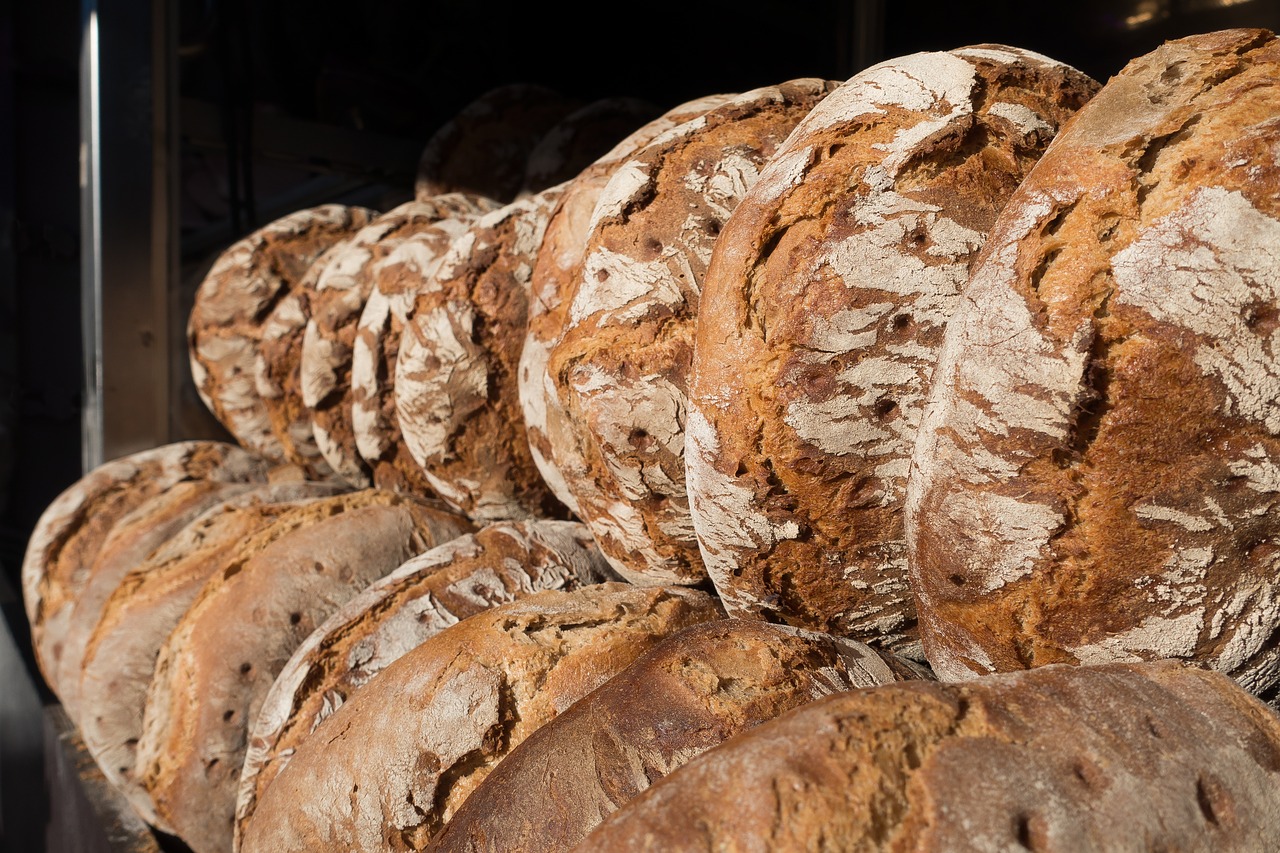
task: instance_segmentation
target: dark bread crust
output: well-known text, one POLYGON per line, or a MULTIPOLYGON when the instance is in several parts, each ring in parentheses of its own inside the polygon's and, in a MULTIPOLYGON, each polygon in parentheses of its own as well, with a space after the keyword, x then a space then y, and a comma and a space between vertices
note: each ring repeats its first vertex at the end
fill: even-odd
POLYGON ((536 194, 546 189, 572 180, 621 141, 658 115, 659 111, 655 105, 637 98, 613 97, 592 102, 568 114, 547 131, 530 153, 526 165, 522 194, 536 194))
POLYGON ((796 130, 731 217, 719 239, 704 283, 693 362, 686 464, 695 527, 709 573, 731 614, 758 617, 919 653, 907 574, 902 504, 912 443, 943 330, 973 261, 997 214, 1059 126, 1097 88, 1095 83, 1066 65, 1016 48, 988 45, 891 59, 856 75, 823 101, 796 130))
POLYGON ((947 338, 915 452, 908 503, 913 578, 926 652, 942 678, 952 679, 1055 662, 1095 663, 1173 657, 1202 662, 1259 693, 1280 682, 1280 587, 1276 569, 1280 453, 1276 321, 1280 288, 1280 42, 1263 30, 1231 30, 1173 41, 1129 64, 1068 124, 1003 213, 947 338))
POLYGON ((1175 662, 1090 667, 1054 666, 949 685, 918 681, 854 691, 813 702, 740 735, 683 766, 618 811, 576 849, 580 851, 909 850, 925 853, 985 853, 989 851, 1177 850, 1262 851, 1280 844, 1280 720, 1226 677, 1175 662))

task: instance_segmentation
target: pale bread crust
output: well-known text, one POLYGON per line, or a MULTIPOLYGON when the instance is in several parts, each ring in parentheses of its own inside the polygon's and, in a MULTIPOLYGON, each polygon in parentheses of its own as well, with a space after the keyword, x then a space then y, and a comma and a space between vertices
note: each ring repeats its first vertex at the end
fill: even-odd
POLYGON ((594 689, 663 637, 695 623, 718 618, 722 612, 711 595, 684 588, 641 588, 607 582, 570 592, 545 591, 468 618, 428 640, 383 670, 309 737, 263 795, 242 839, 242 853, 338 850, 401 851, 422 848, 496 763, 527 735, 594 689))
POLYGON ((413 498, 379 490, 367 490, 314 501, 287 513, 243 546, 209 577, 161 649, 146 699, 142 735, 137 746, 136 777, 150 794, 158 814, 195 853, 223 852, 232 846, 236 792, 249 727, 271 683, 296 646, 341 603, 412 556, 470 529, 465 519, 413 498))
POLYGON ((257 391, 255 362, 262 337, 264 323, 274 306, 292 293, 312 265, 327 248, 351 236, 377 215, 373 210, 330 204, 298 211, 270 223, 231 245, 218 257, 197 290, 187 329, 191 372, 200 398, 240 445, 276 462, 285 461, 284 448, 276 441, 268 411, 257 391))
POLYGON ((401 656, 455 623, 498 605, 547 589, 570 590, 614 578, 584 525, 562 521, 494 522, 474 534, 461 536, 413 558, 344 604, 301 644, 282 669, 264 700, 252 729, 237 797, 236 844, 264 789, 273 781, 304 739, 356 691, 401 656))
POLYGON ((532 272, 527 331, 521 352, 518 376, 518 393, 527 435, 535 465, 558 500, 576 514, 576 500, 567 486, 562 470, 579 471, 586 467, 565 426, 565 415, 546 371, 547 358, 564 325, 573 287, 582 264, 589 221, 600 194, 617 168, 657 136, 723 103, 730 95, 714 95, 681 104, 635 131, 570 181, 549 222, 532 272))
POLYGON ((552 210, 562 193, 558 186, 478 218, 466 233, 455 240, 436 273, 417 294, 411 317, 401 332, 392 390, 402 441, 436 494, 467 516, 481 522, 512 519, 564 517, 566 511, 546 486, 531 456, 518 399, 516 372, 527 325, 530 274, 552 210))
POLYGON ((80 674, 79 693, 86 711, 78 721, 84 743, 107 779, 147 822, 170 833, 173 829, 156 814, 149 795, 134 777, 137 741, 141 736, 145 699, 160 649, 208 577, 221 566, 226 555, 300 502, 332 495, 341 488, 336 484, 297 482, 261 486, 210 509, 173 536, 125 576, 104 604, 101 615, 85 649, 80 674))
POLYGON ((1072 120, 1005 210, 946 339, 914 458, 907 507, 915 588, 927 655, 946 680, 1048 663, 1186 658, 1227 673, 1256 693, 1280 682, 1280 578, 1276 548, 1280 491, 1280 373, 1275 366, 1280 288, 1280 41, 1262 30, 1231 30, 1173 41, 1129 64, 1072 120))
POLYGON ((889 652, 878 652, 861 643, 752 620, 721 620, 690 627, 662 641, 613 678, 537 731, 515 748, 468 798, 433 843, 432 851, 570 851, 609 815, 656 782, 719 743, 795 707, 839 692, 920 677, 910 666, 889 652))
POLYGON ((806 705, 744 733, 703 754, 636 797, 591 834, 577 851, 910 850, 925 853, 988 853, 992 851, 1105 851, 1210 850, 1237 853, 1277 849, 1280 844, 1280 719, 1225 677, 1171 661, 1092 667, 1056 666, 980 679, 957 685, 917 681, 852 691, 806 705))
POLYGON ((89 578, 91 567, 113 526, 142 503, 176 484, 190 479, 229 482, 265 482, 268 464, 259 457, 232 444, 210 441, 187 441, 146 450, 102 464, 64 490, 39 516, 27 543, 21 570, 23 597, 37 663, 48 684, 55 690, 61 649, 74 605, 89 578))
POLYGON ((1010 47, 991 45, 899 57, 864 70, 827 97, 797 128, 735 211, 718 240, 704 284, 695 343, 685 462, 694 525, 707 569, 730 614, 781 622, 919 654, 902 527, 902 501, 911 446, 943 328, 995 216, 1059 126, 1097 87, 1087 76, 1045 57, 1010 47))
POLYGON ((349 485, 359 488, 371 485, 369 471, 357 449, 351 422, 351 363, 356 327, 373 284, 372 268, 406 238, 444 218, 459 214, 477 215, 496 208, 498 203, 478 196, 454 193, 403 204, 384 214, 356 233, 339 252, 326 260, 317 277, 301 345, 298 380, 302 402, 309 411, 313 439, 327 464, 349 485))
POLYGON ((619 167, 601 193, 589 223, 584 255, 562 330, 548 357, 547 373, 555 387, 585 468, 565 475, 579 511, 617 571, 634 583, 698 583, 706 578, 688 506, 684 467, 684 426, 693 336, 703 279, 718 233, 788 134, 838 83, 802 78, 746 92, 658 137, 619 167))

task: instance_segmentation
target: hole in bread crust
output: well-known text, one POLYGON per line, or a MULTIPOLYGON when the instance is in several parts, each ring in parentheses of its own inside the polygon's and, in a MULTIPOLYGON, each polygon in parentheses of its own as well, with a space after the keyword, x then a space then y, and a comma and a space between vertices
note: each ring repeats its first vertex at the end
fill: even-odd
POLYGON ((963 576, 959 574, 951 574, 948 579, 952 584, 958 587, 962 587, 967 584, 967 579, 963 576))

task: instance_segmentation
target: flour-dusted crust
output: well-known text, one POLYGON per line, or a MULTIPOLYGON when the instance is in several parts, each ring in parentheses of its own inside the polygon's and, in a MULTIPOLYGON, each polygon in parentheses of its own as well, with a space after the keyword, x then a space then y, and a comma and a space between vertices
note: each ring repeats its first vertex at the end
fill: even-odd
POLYGON ((583 260, 560 336, 550 352, 547 371, 567 415, 566 425, 583 457, 584 469, 566 476, 581 518, 591 527, 603 552, 623 576, 640 583, 696 583, 706 578, 688 506, 683 456, 689 370, 702 281, 720 229, 791 131, 838 84, 816 79, 801 79, 744 93, 660 136, 621 165, 601 192, 589 225, 583 260))
POLYGON ((569 592, 545 591, 467 618, 413 649, 369 682, 308 738, 262 796, 242 838, 242 853, 309 851, 400 851, 421 849, 498 761, 533 731, 594 689, 663 637, 692 624, 718 618, 721 612, 713 597, 696 590, 605 583, 569 592))
POLYGON ((1231 30, 1173 41, 1127 65, 1068 125, 1002 215, 945 343, 916 449, 907 504, 913 569, 926 653, 948 680, 1059 661, 1087 663, 1173 657, 1194 660, 1231 675, 1254 693, 1280 682, 1280 408, 1280 331, 1280 42, 1262 30, 1231 30))
POLYGON ((686 465, 694 522, 707 570, 731 613, 806 627, 918 653, 902 523, 902 501, 911 447, 943 328, 994 218, 1059 126, 1097 87, 1088 77, 1051 59, 1013 48, 990 45, 948 52, 913 54, 873 66, 845 82, 801 123, 730 218, 718 241, 704 285, 698 321, 686 437, 686 465))
POLYGON ((404 204, 382 215, 354 235, 337 253, 327 259, 317 276, 301 345, 298 379, 302 402, 308 408, 313 437, 323 458, 341 479, 356 487, 370 486, 369 472, 358 451, 351 423, 351 362, 357 323, 373 285, 373 268, 403 240, 442 219, 457 215, 477 215, 497 207, 497 203, 477 196, 453 193, 404 204))
POLYGON ((373 284, 358 321, 351 358, 351 425, 358 451, 371 472, 372 481, 377 487, 423 495, 436 494, 402 439, 395 406, 394 383, 402 329, 409 318, 419 291, 433 287, 440 267, 455 241, 468 234, 476 216, 457 214, 439 220, 403 240, 371 269, 373 284))
POLYGON ((264 699, 251 732, 237 799, 237 842, 264 789, 273 781, 301 743, 357 690, 401 656, 453 624, 495 606, 547 589, 570 590, 610 579, 611 575, 588 530, 579 523, 556 521, 495 522, 474 534, 462 536, 413 558, 348 601, 298 647, 264 699))
POLYGON ((126 456, 100 465, 63 491, 40 515, 28 540, 21 569, 23 597, 37 663, 48 684, 56 690, 59 657, 73 608, 89 578, 96 557, 115 524, 143 503, 176 484, 194 479, 227 482, 265 482, 268 464, 260 457, 228 443, 209 441, 178 442, 126 456))
POLYGON ((585 463, 565 425, 566 417, 546 368, 549 352, 561 333, 582 262, 590 219, 600 194, 616 169, 635 153, 663 133, 722 104, 730 95, 714 95, 681 104, 633 132, 569 183, 548 224, 532 273, 527 332, 521 352, 518 379, 519 397, 531 453, 544 480, 560 502, 577 513, 576 500, 566 484, 562 470, 585 471, 585 463))
POLYGON ((241 445, 277 462, 286 457, 272 430, 271 417, 257 390, 255 362, 262 339, 263 325, 276 305, 290 296, 312 265, 329 247, 353 235, 377 214, 364 208, 329 204, 292 213, 263 227, 232 245, 219 256, 197 290, 187 330, 191 370, 197 390, 205 404, 241 445))
POLYGON ((574 179, 585 169, 638 129, 659 115, 656 105, 637 98, 611 97, 592 102, 568 114, 548 130, 528 155, 521 195, 531 195, 574 179))
POLYGON ((609 681, 538 730, 513 750, 468 798, 433 844, 432 851, 569 851, 610 814, 668 774, 724 740, 795 707, 839 692, 919 677, 903 660, 856 642, 753 620, 721 620, 690 627, 662 641, 609 681))
POLYGON ((1225 677, 1176 662, 1086 667, 1055 666, 952 685, 915 681, 852 691, 814 702, 757 727, 701 755, 636 797, 597 829, 577 851, 908 850, 932 853, 1207 850, 1241 853, 1276 849, 1280 842, 1280 719, 1225 677))
POLYGON ((471 529, 465 519, 409 497, 378 490, 367 490, 315 501, 288 512, 235 553, 209 577, 161 649, 147 696, 135 773, 150 794, 157 812, 196 853, 217 853, 231 848, 237 786, 249 727, 268 688, 295 648, 343 602, 412 556, 471 529))
POLYGON ((225 557, 300 502, 333 495, 340 487, 332 483, 293 482, 261 486, 223 502, 200 516, 170 538, 123 578, 104 604, 97 624, 87 643, 80 672, 79 693, 85 710, 78 722, 84 742, 107 779, 147 822, 171 833, 172 829, 156 815, 150 797, 134 776, 136 744, 141 735, 145 697, 160 649, 208 577, 221 566, 225 557))
POLYGON ((429 139, 420 157, 414 195, 420 200, 451 192, 468 192, 505 202, 513 201, 522 187, 530 155, 548 132, 582 105, 553 90, 534 84, 516 83, 498 87, 483 93, 465 107, 429 139))
POLYGON ((548 488, 533 461, 518 400, 516 373, 527 324, 530 274, 552 210, 561 195, 560 186, 519 201, 477 219, 466 233, 455 240, 436 272, 417 293, 412 316, 401 332, 392 390, 402 441, 436 495, 477 521, 564 516, 565 511, 548 488))

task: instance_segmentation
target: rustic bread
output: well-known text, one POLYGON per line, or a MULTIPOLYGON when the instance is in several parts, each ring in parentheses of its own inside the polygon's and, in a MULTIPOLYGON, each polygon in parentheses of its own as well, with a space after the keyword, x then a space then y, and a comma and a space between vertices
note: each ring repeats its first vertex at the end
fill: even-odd
POLYGON ((250 724, 274 678, 298 644, 347 599, 415 554, 471 529, 464 519, 412 498, 376 489, 317 500, 285 514, 271 526, 292 528, 280 535, 268 527, 239 549, 209 577, 161 649, 146 700, 134 774, 150 794, 157 813, 195 853, 227 850, 232 844, 236 791, 250 724))
POLYGON ((562 192, 559 186, 482 216, 453 243, 434 276, 418 291, 411 317, 401 332, 393 386, 396 413, 404 444, 437 495, 476 521, 563 517, 566 511, 547 487, 531 457, 518 399, 516 372, 527 325, 529 277, 552 210, 562 192))
POLYGON ((1231 675, 1254 693, 1280 682, 1280 581, 1275 568, 1280 420, 1274 352, 1280 296, 1280 42, 1263 30, 1231 30, 1174 41, 1130 63, 1072 120, 1005 210, 946 339, 915 454, 908 502, 913 568, 926 652, 946 680, 1055 662, 1092 663, 1174 657, 1198 661, 1231 675))
POLYGON ((332 495, 340 488, 337 484, 296 482, 264 485, 230 499, 207 511, 165 542, 121 580, 105 603, 84 651, 78 691, 84 712, 78 722, 86 746, 106 777, 146 821, 170 832, 171 828, 156 815, 149 796, 134 776, 136 744, 141 735, 145 698, 159 651, 207 578, 222 565, 227 555, 301 502, 332 495))
POLYGON ((412 311, 418 293, 433 284, 441 263, 455 241, 467 233, 476 217, 458 214, 438 220, 402 241, 372 268, 372 287, 357 324, 352 353, 351 390, 352 396, 351 423, 357 449, 370 470, 372 480, 376 487, 432 496, 434 491, 401 438, 393 388, 401 332, 412 311))
POLYGON ((471 617, 443 631, 394 662, 343 705, 306 740, 262 796, 241 840, 243 853, 336 850, 420 850, 496 763, 532 732, 613 675, 659 639, 689 625, 719 617, 719 606, 706 592, 679 588, 641 588, 607 582, 571 592, 545 591, 471 617))
POLYGON ((298 378, 303 404, 308 408, 314 439, 324 459, 339 477, 355 487, 367 487, 371 482, 368 469, 359 454, 351 424, 351 358, 357 323, 373 284, 372 269, 405 238, 444 218, 456 215, 476 215, 496 208, 498 203, 476 196, 454 193, 400 205, 372 221, 322 263, 310 301, 310 314, 303 333, 298 378))
POLYGON ((708 571, 731 614, 781 622, 919 653, 906 563, 901 507, 911 446, 943 328, 995 216, 1061 123, 1097 88, 1092 80, 1053 60, 1014 48, 990 45, 897 58, 860 72, 828 97, 801 123, 730 218, 716 245, 702 293, 693 361, 686 462, 694 524, 708 571))
POLYGON ((57 694, 69 718, 79 726, 80 720, 78 699, 81 670, 86 646, 101 617, 104 605, 131 570, 145 561, 149 555, 210 508, 258 486, 250 483, 229 483, 204 480, 179 482, 144 502, 114 525, 89 569, 86 578, 69 616, 58 664, 57 694))
POLYGON ((512 201, 521 189, 530 154, 548 131, 580 105, 576 102, 546 87, 533 84, 517 83, 497 87, 481 94, 432 135, 421 154, 415 186, 415 197, 420 200, 451 192, 468 192, 505 202, 512 201))
POLYGON ((545 371, 548 355, 563 327, 574 285, 580 272, 590 218, 600 194, 617 168, 631 155, 668 130, 702 114, 729 99, 727 95, 713 95, 679 105, 633 132, 569 183, 548 224, 532 273, 527 332, 521 352, 518 379, 519 397, 532 457, 548 486, 563 504, 577 513, 576 501, 565 483, 561 468, 580 470, 584 467, 580 454, 570 442, 558 396, 545 371))
POLYGON ((219 256, 197 290, 187 329, 191 369, 196 388, 207 407, 240 444, 274 461, 285 461, 284 449, 275 438, 267 408, 258 393, 255 380, 255 361, 262 338, 263 325, 273 306, 293 292, 314 262, 327 248, 353 235, 377 214, 372 210, 331 204, 294 212, 263 227, 230 246, 219 256))
POLYGON ((263 792, 311 732, 357 690, 399 657, 449 626, 492 607, 546 589, 570 590, 613 578, 584 525, 559 521, 495 522, 474 534, 461 536, 413 558, 348 601, 298 647, 267 694, 252 727, 237 798, 236 842, 263 792))
POLYGON ((1225 677, 1172 661, 1092 667, 1054 666, 949 685, 918 681, 847 692, 806 705, 716 747, 663 779, 613 815, 578 847, 578 851, 909 850, 925 853, 988 853, 992 851, 1259 851, 1280 849, 1280 719, 1225 677))
POLYGON ((573 179, 622 140, 659 114, 656 106, 641 99, 625 97, 609 97, 592 102, 568 114, 549 129, 529 153, 520 196, 533 195, 573 179))
POLYGON ((570 851, 600 822, 651 785, 696 756, 732 736, 802 704, 843 691, 920 677, 922 673, 889 652, 876 652, 861 643, 752 620, 721 620, 689 627, 662 641, 618 674, 518 745, 467 799, 428 849, 435 851, 570 851))
POLYGON ((564 326, 548 357, 547 373, 556 388, 585 470, 564 472, 582 517, 617 571, 636 583, 696 583, 706 578, 688 506, 684 469, 684 425, 694 326, 704 274, 720 229, 790 132, 838 84, 816 79, 802 79, 746 92, 658 137, 619 167, 599 197, 589 225, 583 261, 564 326))
POLYGON ((21 573, 25 610, 31 628, 34 656, 47 683, 56 690, 58 663, 74 605, 89 577, 89 572, 113 525, 147 500, 180 482, 203 480, 222 482, 265 482, 267 466, 262 459, 229 443, 206 441, 191 441, 171 444, 122 457, 99 466, 67 488, 44 510, 34 527, 25 550, 21 573))

